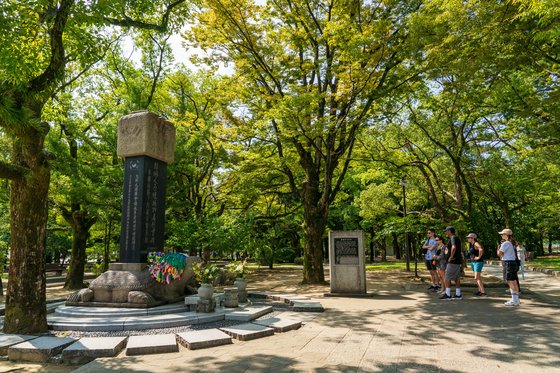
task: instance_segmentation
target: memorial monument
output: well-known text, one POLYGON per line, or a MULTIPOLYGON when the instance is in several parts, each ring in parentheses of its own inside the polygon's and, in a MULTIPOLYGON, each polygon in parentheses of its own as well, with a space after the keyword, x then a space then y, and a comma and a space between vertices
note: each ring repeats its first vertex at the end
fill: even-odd
POLYGON ((195 258, 187 257, 187 266, 181 279, 168 284, 159 283, 152 278, 148 270, 147 261, 148 251, 163 251, 166 180, 166 166, 174 161, 175 129, 171 123, 148 111, 138 111, 122 117, 119 121, 117 155, 125 158, 125 162, 119 263, 112 263, 109 270, 93 280, 87 289, 83 289, 69 296, 65 305, 81 305, 123 307, 150 307, 183 299, 188 284, 194 277, 191 265, 195 258))
POLYGON ((363 231, 358 230, 356 231, 331 231, 329 234, 329 257, 330 279, 330 293, 326 293, 325 296, 370 296, 367 292, 365 269, 364 236, 363 231))

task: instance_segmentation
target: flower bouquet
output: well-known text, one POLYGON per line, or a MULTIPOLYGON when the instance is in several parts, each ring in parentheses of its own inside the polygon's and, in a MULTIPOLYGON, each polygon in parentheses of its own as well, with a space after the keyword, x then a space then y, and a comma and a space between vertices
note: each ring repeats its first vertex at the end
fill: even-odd
POLYGON ((209 262, 205 263, 206 262, 198 262, 193 264, 193 269, 195 277, 198 282, 202 284, 212 284, 214 280, 220 273, 219 268, 215 265, 209 262))
POLYGON ((236 261, 229 263, 227 266, 227 270, 235 275, 236 278, 244 278, 246 274, 250 273, 249 272, 247 266, 247 262, 245 261, 236 261))

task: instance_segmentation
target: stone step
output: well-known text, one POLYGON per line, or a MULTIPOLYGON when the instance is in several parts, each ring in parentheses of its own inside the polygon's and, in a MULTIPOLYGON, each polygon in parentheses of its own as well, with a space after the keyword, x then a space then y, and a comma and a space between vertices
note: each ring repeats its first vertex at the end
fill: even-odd
POLYGON ((269 336, 274 334, 274 329, 265 326, 259 325, 252 323, 246 323, 228 327, 227 326, 219 329, 237 339, 242 341, 246 341, 263 337, 269 336))
POLYGON ((285 332, 298 329, 301 327, 302 323, 301 321, 287 318, 275 317, 271 317, 266 319, 253 321, 252 323, 259 325, 268 327, 273 328, 275 332, 285 332))
POLYGON ((225 320, 246 321, 250 321, 269 313, 273 311, 273 307, 269 306, 258 307, 254 306, 250 306, 240 310, 236 310, 225 314, 225 320))
POLYGON ((191 350, 212 347, 232 343, 232 337, 229 335, 215 328, 211 329, 192 331, 177 334, 177 339, 179 343, 191 350))
POLYGON ((98 317, 102 318, 109 317, 125 317, 158 315, 179 313, 188 311, 183 303, 176 303, 149 308, 123 308, 101 307, 68 306, 58 306, 55 311, 55 316, 62 316, 79 318, 94 317, 98 317))
POLYGON ((310 301, 306 302, 302 301, 294 301, 293 304, 293 311, 298 312, 324 312, 324 309, 320 302, 314 302, 310 301))
POLYGON ((178 352, 178 347, 175 334, 162 334, 160 335, 151 335, 131 336, 128 341, 126 351, 126 355, 129 356, 166 353, 178 352))
POLYGON ((37 338, 37 336, 26 335, 12 334, 8 334, 0 333, 0 355, 7 355, 8 349, 11 346, 25 342, 37 338))
POLYGON ((123 350, 126 345, 127 337, 86 337, 79 340, 63 350, 62 353, 62 359, 64 363, 78 365, 87 363, 99 357, 114 357, 123 350))
MULTIPOLYGON (((197 324, 201 321, 206 322, 209 318, 204 316, 200 317, 196 312, 182 312, 184 313, 157 315, 140 317, 128 317, 100 318, 96 317, 92 318, 79 318, 55 316, 46 318, 50 329, 57 330, 96 331, 119 331, 174 327, 197 324)), ((223 320, 223 313, 218 318, 223 320)))
POLYGON ((62 350, 77 340, 70 338, 53 337, 43 336, 45 337, 40 337, 12 346, 8 348, 8 356, 9 360, 16 361, 21 360, 39 362, 46 362, 51 358, 61 353, 62 350))

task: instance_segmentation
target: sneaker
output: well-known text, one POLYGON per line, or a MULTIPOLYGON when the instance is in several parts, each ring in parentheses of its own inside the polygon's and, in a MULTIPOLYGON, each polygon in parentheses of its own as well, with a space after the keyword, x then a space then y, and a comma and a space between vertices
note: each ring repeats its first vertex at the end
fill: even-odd
POLYGON ((480 297, 485 297, 488 295, 485 293, 481 293, 481 292, 477 295, 480 297))
POLYGON ((454 295, 452 299, 453 300, 463 300, 463 299, 462 295, 454 295))
POLYGON ((515 307, 520 305, 520 302, 515 302, 512 300, 508 301, 503 304, 508 307, 515 307))
POLYGON ((439 299, 442 300, 450 300, 453 298, 444 293, 439 299))
POLYGON ((482 293, 480 291, 476 291, 478 292, 474 293, 475 296, 480 296, 482 293))
POLYGON ((431 291, 436 289, 436 287, 432 285, 432 287, 431 285, 428 289, 427 287, 427 291, 431 291))

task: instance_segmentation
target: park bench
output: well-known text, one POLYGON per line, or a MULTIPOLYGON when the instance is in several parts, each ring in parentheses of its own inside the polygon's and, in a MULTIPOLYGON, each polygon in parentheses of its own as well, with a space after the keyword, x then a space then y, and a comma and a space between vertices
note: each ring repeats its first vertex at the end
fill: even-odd
POLYGON ((55 263, 46 263, 45 268, 45 272, 55 272, 57 276, 61 276, 63 271, 66 269, 66 265, 65 264, 55 263))

